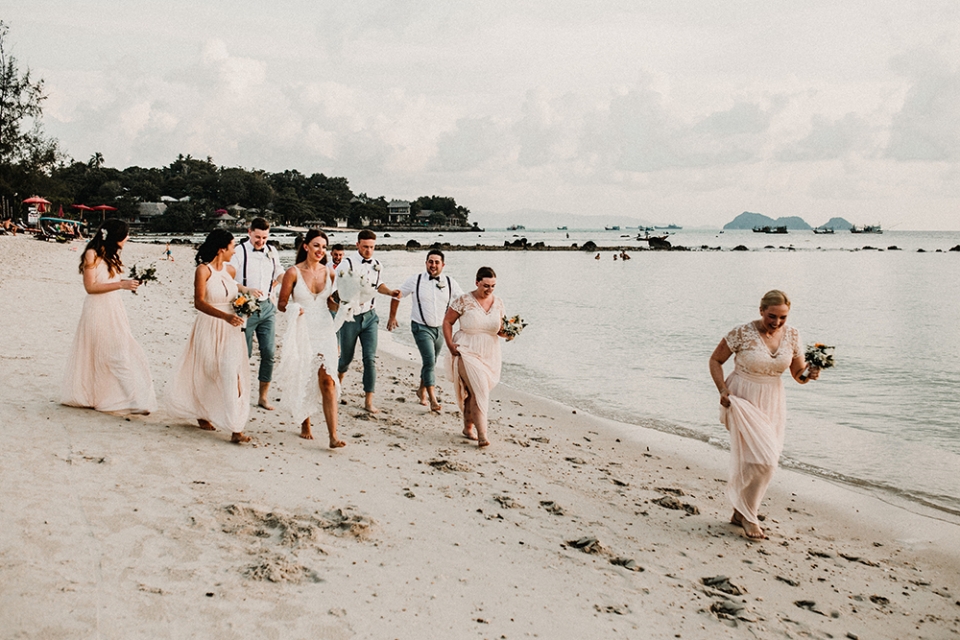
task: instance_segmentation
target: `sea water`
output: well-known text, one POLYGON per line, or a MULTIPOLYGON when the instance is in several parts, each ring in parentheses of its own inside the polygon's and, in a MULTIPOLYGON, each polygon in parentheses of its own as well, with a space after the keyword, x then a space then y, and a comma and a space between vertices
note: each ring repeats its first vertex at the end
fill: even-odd
MULTIPOLYGON (((448 252, 445 272, 470 291, 478 266, 492 266, 498 273, 497 295, 504 299, 509 314, 519 313, 530 325, 517 340, 503 345, 503 383, 629 424, 658 429, 726 446, 728 435, 718 419, 718 394, 708 372, 708 358, 722 337, 733 327, 759 317, 758 302, 765 291, 776 288, 786 291, 794 301, 788 322, 799 329, 803 343, 821 342, 835 347, 836 368, 822 372, 820 380, 800 386, 784 375, 788 412, 784 465, 960 515, 960 253, 947 250, 960 243, 960 233, 888 232, 881 236, 849 234, 815 235, 810 232, 770 235, 747 232, 682 231, 671 237, 674 244, 723 248, 683 252, 630 251, 631 260, 613 260, 613 253, 555 252, 448 252), (742 243, 751 251, 730 251, 742 243)), ((426 250, 379 252, 387 285, 394 287, 423 268, 426 250)), ((618 244, 621 232, 523 231, 529 242, 618 244)), ((409 330, 410 298, 402 300, 395 340, 413 346, 409 330)), ((501 243, 518 232, 482 233, 481 244, 501 243)), ((448 234, 438 240, 466 244, 464 235, 448 234)), ((388 301, 378 303, 382 328, 386 323, 388 301)))

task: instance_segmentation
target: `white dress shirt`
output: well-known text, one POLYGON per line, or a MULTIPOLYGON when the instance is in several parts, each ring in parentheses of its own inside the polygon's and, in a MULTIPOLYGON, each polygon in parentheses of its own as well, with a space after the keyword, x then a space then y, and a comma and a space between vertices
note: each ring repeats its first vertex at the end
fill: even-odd
POLYGON ((401 296, 413 295, 411 315, 411 321, 431 327, 440 327, 450 302, 463 295, 463 291, 457 282, 448 276, 440 274, 437 279, 432 279, 427 271, 420 274, 409 277, 400 287, 401 296))
MULTIPOLYGON (((375 257, 367 261, 356 251, 351 254, 345 256, 337 268, 338 274, 345 271, 352 269, 359 275, 366 274, 369 281, 377 288, 383 282, 382 275, 382 265, 375 257)), ((356 314, 361 314, 374 309, 375 298, 371 300, 358 305, 355 311, 356 314)))
POLYGON ((253 289, 261 290, 262 294, 259 300, 275 299, 273 283, 281 278, 283 273, 278 254, 272 246, 266 245, 262 251, 256 251, 248 240, 237 245, 230 263, 235 267, 236 273, 235 280, 239 283, 253 289))

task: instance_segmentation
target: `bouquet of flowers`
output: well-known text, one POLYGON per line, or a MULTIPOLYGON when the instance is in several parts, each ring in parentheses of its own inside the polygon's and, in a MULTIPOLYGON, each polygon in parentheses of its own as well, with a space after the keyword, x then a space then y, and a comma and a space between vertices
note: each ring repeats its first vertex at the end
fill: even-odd
MULTIPOLYGON (((156 266, 152 263, 150 266, 142 269, 135 265, 132 266, 128 275, 129 278, 139 281, 141 284, 145 284, 150 281, 157 281, 156 270, 156 266)), ((139 292, 135 291, 132 293, 136 294, 139 292)))
POLYGON ((508 318, 504 316, 502 319, 502 328, 501 332, 505 335, 508 340, 511 340, 518 336, 527 325, 527 323, 518 315, 508 318))
POLYGON ((260 308, 258 300, 247 294, 240 293, 232 300, 232 306, 236 314, 241 317, 248 317, 257 312, 260 308))
POLYGON ((831 368, 835 366, 834 356, 833 352, 835 347, 826 345, 821 343, 816 343, 807 346, 805 353, 805 360, 807 364, 807 371, 800 375, 801 380, 806 380, 809 376, 808 372, 811 368, 824 369, 831 368))
MULTIPOLYGON (((345 322, 349 322, 353 320, 361 305, 374 299, 377 292, 377 285, 369 278, 367 273, 352 269, 343 261, 336 273, 336 279, 337 293, 340 300, 340 306, 334 321, 335 328, 338 329, 345 322)), ((374 270, 379 272, 379 264, 374 264, 374 270)))

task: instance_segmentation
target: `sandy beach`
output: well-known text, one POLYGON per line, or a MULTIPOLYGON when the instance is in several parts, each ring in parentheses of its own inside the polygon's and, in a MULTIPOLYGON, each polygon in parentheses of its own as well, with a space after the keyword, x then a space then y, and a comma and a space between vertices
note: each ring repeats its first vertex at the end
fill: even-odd
POLYGON ((193 321, 193 249, 174 245, 175 263, 161 260, 163 246, 127 243, 125 265, 157 263, 159 280, 124 298, 134 334, 147 352, 161 409, 148 417, 119 417, 57 404, 62 370, 85 296, 77 266, 83 244, 61 245, 5 235, 0 238, 0 291, 7 313, 0 410, 5 445, 0 451, 0 638, 743 638, 956 638, 960 633, 960 528, 950 517, 784 469, 779 470, 764 503, 766 541, 750 542, 728 521, 731 511, 723 495, 728 454, 701 442, 603 419, 502 386, 494 390, 490 449, 482 450, 463 438, 450 383, 441 380, 443 412, 435 416, 415 400, 418 366, 414 353, 381 332, 376 417, 365 412, 357 362, 345 379, 340 431, 348 447, 329 451, 321 416, 315 417, 316 441, 304 441, 283 406, 283 388, 272 389, 277 411, 251 410, 250 445, 231 445, 225 431, 211 433, 170 420, 163 409, 165 392, 193 321))

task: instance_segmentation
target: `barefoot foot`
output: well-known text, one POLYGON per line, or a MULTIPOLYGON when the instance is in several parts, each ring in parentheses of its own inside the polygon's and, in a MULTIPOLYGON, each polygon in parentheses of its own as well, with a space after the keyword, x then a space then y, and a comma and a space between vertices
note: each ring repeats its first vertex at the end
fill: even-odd
POLYGON ((756 524, 743 520, 741 526, 747 538, 753 540, 760 540, 767 539, 767 537, 761 528, 756 524))
POLYGON ((251 437, 246 435, 241 432, 236 432, 232 434, 230 442, 238 444, 246 443, 251 441, 251 437))
POLYGON ((378 408, 373 405, 369 404, 368 404, 364 406, 364 408, 368 413, 373 414, 377 414, 381 411, 378 408))
POLYGON ((478 444, 478 448, 482 448, 486 447, 490 445, 490 441, 484 438, 483 439, 479 439, 477 443, 478 444))
POLYGON ((429 401, 425 390, 421 388, 417 392, 417 396, 418 400, 421 405, 426 406, 429 404, 429 401))
POLYGON ((440 413, 442 408, 440 404, 438 403, 432 403, 430 406, 430 410, 433 412, 440 413))
POLYGON ((302 430, 298 437, 300 437, 307 440, 313 440, 314 438, 312 434, 312 431, 308 429, 309 430, 302 430))
POLYGON ((462 435, 467 439, 476 441, 477 437, 472 427, 467 427, 462 431, 462 435))
POLYGON ((204 419, 198 419, 198 424, 200 429, 210 431, 215 431, 216 429, 210 422, 204 419))
POLYGON ((267 410, 272 411, 276 408, 265 399, 261 399, 258 403, 258 407, 267 410))
POLYGON ((329 448, 333 449, 345 447, 347 442, 333 438, 335 439, 330 439, 329 444, 329 448))

